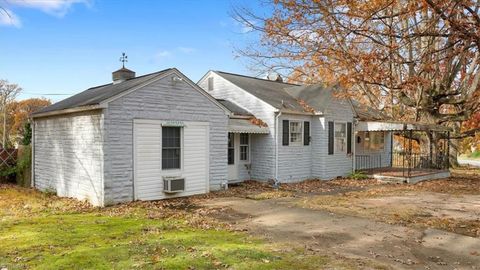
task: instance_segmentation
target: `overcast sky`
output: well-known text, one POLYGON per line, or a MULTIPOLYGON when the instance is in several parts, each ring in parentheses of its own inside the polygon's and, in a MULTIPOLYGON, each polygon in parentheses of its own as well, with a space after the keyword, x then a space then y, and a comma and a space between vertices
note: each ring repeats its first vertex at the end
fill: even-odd
POLYGON ((0 5, 4 10, 0 10, 0 79, 6 79, 21 86, 24 90, 20 99, 43 96, 57 101, 93 86, 109 83, 111 79, 111 72, 122 66, 119 60, 122 52, 126 52, 128 56, 126 67, 135 71, 140 75, 175 66, 195 82, 210 69, 249 74, 245 60, 236 58, 234 48, 242 46, 248 37, 244 32, 247 30, 229 16, 233 6, 246 5, 257 10, 262 8, 253 1, 243 0, 215 0, 205 1, 187 0, 165 1, 143 0, 128 1, 116 0, 0 0, 0 5))

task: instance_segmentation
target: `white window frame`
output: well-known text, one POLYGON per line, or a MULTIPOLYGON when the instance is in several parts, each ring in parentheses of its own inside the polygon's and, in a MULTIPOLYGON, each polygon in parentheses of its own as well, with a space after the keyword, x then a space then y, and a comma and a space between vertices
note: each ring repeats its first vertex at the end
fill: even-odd
POLYGON ((334 153, 347 153, 347 123, 345 122, 334 122, 334 153), (343 137, 337 136, 337 125, 343 125, 344 127, 344 135, 343 137), (337 145, 337 139, 340 139, 343 138, 343 150, 338 148, 337 145))
POLYGON ((250 134, 246 133, 240 133, 239 136, 239 158, 240 162, 247 163, 249 163, 250 159, 250 141, 251 139, 250 134), (246 145, 247 149, 246 154, 247 155, 247 159, 243 160, 242 159, 242 146, 245 147, 246 145), (241 138, 243 134, 247 134, 246 135, 248 139, 248 143, 246 144, 242 144, 242 142, 241 138))
POLYGON ((289 122, 289 146, 299 146, 303 145, 304 130, 303 127, 303 121, 291 120, 289 122), (294 123, 298 123, 300 128, 300 131, 298 132, 292 132, 292 124, 294 123), (300 138, 300 140, 298 141, 292 141, 292 134, 299 134, 300 138))
POLYGON ((184 127, 182 126, 176 126, 162 125, 161 128, 161 139, 160 137, 161 143, 161 152, 162 150, 161 157, 161 170, 167 172, 174 172, 183 171, 184 165, 184 127), (163 128, 166 127, 176 127, 180 128, 180 159, 179 157, 180 167, 178 168, 163 168, 163 128))

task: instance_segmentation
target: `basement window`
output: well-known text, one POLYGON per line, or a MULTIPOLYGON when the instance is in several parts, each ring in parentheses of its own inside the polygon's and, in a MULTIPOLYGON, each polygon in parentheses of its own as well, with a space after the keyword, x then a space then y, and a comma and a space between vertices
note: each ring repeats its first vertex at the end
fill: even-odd
POLYGON ((162 127, 162 170, 177 169, 181 169, 181 164, 180 160, 181 156, 181 127, 162 127))

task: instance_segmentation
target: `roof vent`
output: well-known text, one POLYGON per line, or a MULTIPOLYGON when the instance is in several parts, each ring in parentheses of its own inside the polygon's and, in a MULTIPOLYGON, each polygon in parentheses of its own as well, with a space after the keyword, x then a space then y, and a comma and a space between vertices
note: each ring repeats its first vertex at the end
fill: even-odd
POLYGON ((112 72, 112 79, 114 84, 119 83, 125 81, 129 79, 135 78, 135 72, 126 68, 125 67, 125 62, 129 62, 127 60, 128 58, 126 54, 124 53, 122 53, 122 57, 120 57, 120 61, 122 62, 122 68, 119 69, 119 70, 112 72))
POLYGON ((283 82, 283 77, 279 74, 277 74, 277 78, 274 80, 278 82, 283 82))
POLYGON ((267 75, 267 77, 268 80, 279 82, 283 82, 283 78, 282 77, 279 73, 275 72, 273 72, 267 75))

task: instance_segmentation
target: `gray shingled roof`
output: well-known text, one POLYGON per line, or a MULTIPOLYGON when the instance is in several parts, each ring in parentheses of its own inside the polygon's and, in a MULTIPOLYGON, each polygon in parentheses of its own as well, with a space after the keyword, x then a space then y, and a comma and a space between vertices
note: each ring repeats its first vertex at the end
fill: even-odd
POLYGON ((315 84, 313 85, 299 86, 287 88, 284 90, 297 100, 301 100, 307 103, 313 109, 318 112, 324 113, 327 108, 330 101, 332 97, 332 88, 325 88, 319 84, 315 84))
MULTIPOLYGON (((287 109, 300 112, 308 112, 308 109, 302 106, 298 101, 303 101, 311 108, 318 112, 324 113, 327 108, 334 93, 334 87, 325 88, 320 84, 308 85, 302 86, 300 85, 274 81, 219 71, 215 71, 217 74, 260 99, 278 109, 287 109)), ((383 120, 388 118, 383 113, 376 109, 362 104, 356 101, 352 100, 352 105, 357 116, 362 120, 383 120)))
POLYGON ((258 78, 218 71, 214 71, 220 76, 246 91, 262 100, 277 109, 285 109, 294 111, 305 112, 304 108, 297 102, 297 100, 286 92, 285 88, 289 87, 298 86, 298 85, 258 78))
POLYGON ((221 99, 217 99, 218 103, 219 102, 229 110, 235 114, 235 115, 248 116, 252 116, 254 115, 244 108, 234 103, 229 100, 221 99))
POLYGON ((90 88, 84 91, 51 105, 40 110, 32 114, 34 116, 37 114, 80 107, 87 106, 97 105, 106 100, 123 92, 147 82, 157 76, 173 70, 170 68, 161 71, 140 76, 130 79, 120 83, 114 84, 112 83, 100 86, 90 88))

